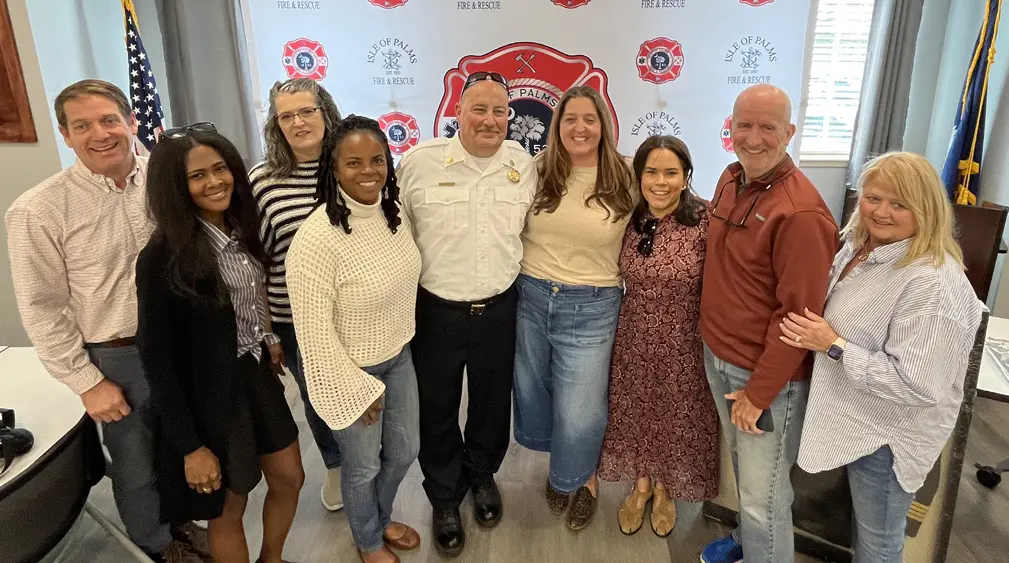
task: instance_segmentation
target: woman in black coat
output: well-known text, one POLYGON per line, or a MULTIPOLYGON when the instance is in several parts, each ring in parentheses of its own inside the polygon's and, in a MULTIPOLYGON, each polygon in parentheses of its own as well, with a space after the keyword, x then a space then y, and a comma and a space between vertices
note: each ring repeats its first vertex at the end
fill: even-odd
POLYGON ((217 563, 250 561, 242 522, 248 495, 264 473, 269 488, 263 511, 263 543, 259 562, 280 563, 284 542, 292 524, 304 476, 297 438, 298 430, 284 396, 284 388, 277 375, 283 360, 279 339, 271 332, 264 287, 267 256, 258 237, 258 222, 245 167, 237 149, 208 122, 166 131, 150 156, 147 183, 148 206, 158 227, 137 261, 137 283, 139 316, 138 343, 158 419, 157 458, 164 516, 171 521, 207 520, 212 554, 217 563))

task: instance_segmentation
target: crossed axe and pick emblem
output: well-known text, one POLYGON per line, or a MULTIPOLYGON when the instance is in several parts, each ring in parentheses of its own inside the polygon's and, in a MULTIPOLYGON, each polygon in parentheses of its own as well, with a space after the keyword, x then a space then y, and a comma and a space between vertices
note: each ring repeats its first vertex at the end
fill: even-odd
POLYGON ((520 67, 516 71, 517 74, 522 74, 527 67, 532 73, 536 74, 536 70, 531 64, 532 60, 534 60, 536 56, 535 52, 529 55, 528 59, 526 59, 524 54, 520 53, 514 58, 521 63, 520 67))

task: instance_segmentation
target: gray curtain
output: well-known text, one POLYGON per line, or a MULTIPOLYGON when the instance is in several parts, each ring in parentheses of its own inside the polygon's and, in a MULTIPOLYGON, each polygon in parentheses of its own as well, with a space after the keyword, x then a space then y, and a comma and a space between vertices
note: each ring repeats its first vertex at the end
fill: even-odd
POLYGON ((260 132, 253 103, 253 88, 248 66, 249 59, 239 0, 205 0, 195 1, 157 0, 158 13, 162 28, 167 76, 174 127, 201 121, 213 121, 220 132, 235 144, 249 165, 260 160, 263 154, 260 132))
POLYGON ((902 147, 907 115, 912 72, 917 38, 925 0, 876 0, 870 33, 867 57, 860 96, 860 104, 853 133, 853 140, 846 180, 850 188, 855 186, 865 160, 875 155, 902 147))

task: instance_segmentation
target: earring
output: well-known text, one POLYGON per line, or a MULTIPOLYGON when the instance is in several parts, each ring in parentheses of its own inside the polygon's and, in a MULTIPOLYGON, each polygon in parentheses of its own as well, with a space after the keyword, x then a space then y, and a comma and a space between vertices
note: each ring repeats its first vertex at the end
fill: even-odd
POLYGON ((389 199, 389 191, 387 187, 384 187, 382 190, 382 196, 385 200, 389 199))

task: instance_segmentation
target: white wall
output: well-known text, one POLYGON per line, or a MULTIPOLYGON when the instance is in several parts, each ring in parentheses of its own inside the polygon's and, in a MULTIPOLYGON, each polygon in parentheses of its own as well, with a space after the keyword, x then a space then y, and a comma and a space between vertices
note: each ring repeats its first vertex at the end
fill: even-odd
POLYGON ((847 163, 835 162, 825 163, 800 161, 800 168, 819 191, 825 202, 833 214, 836 221, 840 223, 845 189, 845 179, 847 168, 847 163))
MULTIPOLYGON (((0 144, 0 170, 4 171, 0 184, 0 212, 5 211, 22 192, 60 169, 60 162, 47 103, 37 55, 34 46, 32 30, 24 0, 8 0, 7 4, 12 21, 14 34, 29 96, 32 113, 39 141, 31 144, 0 144)), ((0 221, 0 324, 0 345, 29 345, 28 339, 21 325, 13 293, 5 227, 0 221)))

